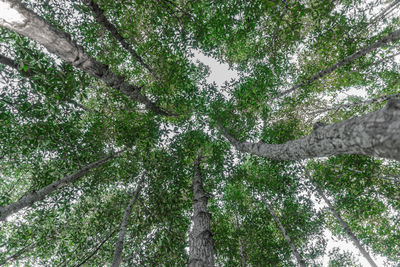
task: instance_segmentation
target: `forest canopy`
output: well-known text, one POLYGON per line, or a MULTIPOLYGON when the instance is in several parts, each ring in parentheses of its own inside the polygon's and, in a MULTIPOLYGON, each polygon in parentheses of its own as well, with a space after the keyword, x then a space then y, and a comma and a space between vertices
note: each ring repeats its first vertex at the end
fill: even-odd
POLYGON ((399 266, 400 256, 400 0, 253 0, 123 0, 0 0, 0 265, 9 266, 347 266, 399 266), (194 56, 199 54, 212 58, 234 70, 238 75, 219 86, 206 80, 212 69, 194 56))

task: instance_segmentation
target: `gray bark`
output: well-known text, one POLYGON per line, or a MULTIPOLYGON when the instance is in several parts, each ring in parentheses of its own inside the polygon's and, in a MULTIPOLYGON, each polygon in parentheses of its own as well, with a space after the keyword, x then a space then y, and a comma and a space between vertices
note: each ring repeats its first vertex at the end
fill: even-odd
POLYGON ((291 239, 286 230, 281 223, 279 219, 275 213, 272 208, 267 201, 264 201, 265 204, 269 212, 273 218, 276 224, 277 224, 283 235, 285 240, 288 244, 299 265, 299 266, 303 267, 307 267, 306 266, 305 262, 300 254, 294 245, 291 239))
MULTIPOLYGON (((246 262, 245 251, 244 253, 243 243, 240 235, 238 235, 238 239, 240 252, 241 260, 241 265, 242 267, 246 267, 247 266, 246 262)), ((240 226, 238 216, 236 210, 235 212, 236 226, 237 230, 239 230, 240 226)))
POLYGON ((121 223, 120 227, 118 240, 116 244, 113 258, 112 267, 116 267, 120 266, 122 258, 123 244, 127 226, 132 210, 132 209, 138 198, 140 192, 142 188, 142 185, 144 180, 144 176, 142 176, 142 177, 138 183, 137 186, 136 190, 132 193, 133 196, 125 210, 122 222, 121 223))
POLYGON ((56 55, 68 63, 80 69, 93 77, 101 80, 107 85, 115 89, 120 91, 127 96, 144 104, 146 108, 157 114, 164 115, 171 115, 161 109, 154 103, 149 100, 146 96, 141 93, 141 87, 129 84, 126 78, 120 75, 115 74, 110 70, 109 66, 97 61, 86 53, 82 47, 72 40, 70 35, 56 28, 37 15, 32 11, 28 9, 18 0, 2 0, 7 3, 23 17, 23 22, 7 21, 0 19, 0 26, 11 30, 27 37, 37 42, 42 45, 51 53, 56 55))
POLYGON ((400 30, 396 30, 382 38, 374 43, 367 46, 361 49, 355 53, 351 55, 346 57, 340 61, 313 76, 306 81, 299 83, 289 89, 278 94, 275 98, 281 97, 286 95, 296 90, 301 87, 308 85, 321 78, 331 73, 337 69, 340 68, 354 60, 363 56, 376 49, 384 46, 399 39, 400 37, 400 30))
POLYGON ((144 61, 137 53, 119 33, 116 27, 105 17, 104 12, 93 0, 84 0, 83 2, 91 9, 97 22, 110 32, 112 35, 122 46, 124 48, 144 67, 155 77, 157 78, 153 70, 144 61))
POLYGON ((346 233, 360 252, 373 267, 377 267, 376 263, 373 260, 369 254, 364 248, 356 236, 351 230, 347 224, 341 217, 340 215, 333 206, 332 204, 319 187, 311 178, 307 172, 306 170, 307 175, 314 186, 315 189, 320 196, 322 198, 323 198, 329 209, 332 213, 333 215, 338 221, 346 233))
POLYGON ((225 128, 220 127, 221 131, 228 140, 240 151, 250 153, 275 160, 295 160, 321 157, 344 154, 360 154, 370 156, 375 156, 400 161, 400 99, 389 99, 385 107, 377 111, 369 113, 359 117, 355 117, 338 123, 322 126, 316 129, 310 134, 304 137, 281 144, 268 144, 261 142, 255 143, 238 141, 232 136, 228 132, 225 128))
POLYGON ((23 197, 17 201, 6 206, 0 206, 0 221, 4 221, 8 216, 26 207, 30 206, 34 203, 38 201, 42 200, 46 198, 46 196, 50 194, 56 190, 65 186, 75 181, 79 178, 83 176, 91 170, 104 164, 110 160, 114 158, 123 151, 118 152, 103 158, 97 161, 87 165, 79 170, 73 174, 65 177, 54 182, 46 186, 38 191, 31 193, 23 197))
POLYGON ((193 201, 193 218, 192 216, 193 227, 189 237, 189 241, 190 253, 188 267, 211 267, 215 266, 214 261, 214 250, 213 237, 210 228, 210 221, 211 215, 208 211, 207 206, 209 195, 204 191, 200 167, 201 157, 198 157, 195 161, 194 166, 194 170, 192 186, 194 198, 193 201))

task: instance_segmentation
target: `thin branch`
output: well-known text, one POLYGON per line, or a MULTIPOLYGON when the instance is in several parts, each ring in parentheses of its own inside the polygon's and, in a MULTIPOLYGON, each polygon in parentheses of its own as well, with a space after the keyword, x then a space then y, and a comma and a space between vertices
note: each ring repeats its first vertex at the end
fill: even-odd
POLYGON ((342 59, 342 60, 313 76, 306 81, 301 82, 297 84, 291 88, 285 91, 278 93, 273 99, 284 96, 293 92, 299 88, 308 85, 340 68, 349 63, 359 58, 376 49, 384 46, 399 39, 400 37, 400 30, 396 30, 372 44, 365 47, 361 49, 355 53, 342 59))
POLYGON ((383 19, 385 17, 396 8, 396 4, 397 6, 400 2, 400 0, 395 0, 397 1, 394 1, 388 6, 384 9, 378 14, 374 17, 373 17, 368 25, 367 29, 372 25, 373 25, 379 20, 383 19))
POLYGON ((44 199, 50 194, 56 190, 65 186, 75 181, 79 178, 83 176, 87 173, 92 169, 96 168, 104 164, 110 160, 114 158, 119 154, 126 150, 121 150, 121 151, 114 153, 95 162, 89 164, 79 170, 73 174, 65 177, 54 182, 35 192, 33 192, 23 197, 17 201, 10 204, 6 206, 0 206, 0 221, 3 221, 10 215, 17 212, 22 209, 31 205, 36 202, 44 199))
POLYGON ((311 113, 307 113, 312 116, 318 114, 324 113, 327 112, 335 110, 334 111, 336 112, 341 109, 360 105, 364 105, 376 103, 380 103, 388 100, 400 97, 400 93, 396 93, 398 94, 386 95, 367 100, 351 103, 342 104, 335 107, 332 107, 315 111, 311 113))
POLYGON ((19 250, 14 254, 11 256, 7 258, 2 262, 1 261, 0 266, 4 265, 8 262, 10 261, 14 261, 19 258, 22 254, 28 250, 29 250, 35 247, 36 245, 36 243, 31 243, 33 244, 28 245, 23 248, 19 250))
POLYGON ((83 261, 75 266, 75 267, 79 267, 86 263, 89 259, 93 257, 107 241, 117 232, 117 229, 115 229, 97 246, 95 250, 90 253, 83 261))

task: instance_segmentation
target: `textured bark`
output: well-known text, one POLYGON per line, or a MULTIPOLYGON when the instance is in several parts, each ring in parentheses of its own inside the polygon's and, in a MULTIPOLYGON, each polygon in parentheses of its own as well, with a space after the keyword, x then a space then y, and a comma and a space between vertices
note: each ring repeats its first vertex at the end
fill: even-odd
POLYGON ((310 134, 304 137, 281 144, 268 144, 261 142, 256 143, 244 142, 240 142, 228 133, 226 129, 220 127, 221 131, 228 140, 239 150, 275 160, 296 160, 344 154, 360 154, 370 156, 375 156, 400 161, 400 99, 389 99, 385 107, 377 111, 369 113, 359 117, 355 117, 338 123, 319 127, 310 134))
POLYGON ((90 253, 84 260, 75 266, 75 267, 79 267, 83 265, 98 252, 105 243, 118 231, 115 229, 97 246, 95 250, 90 253))
POLYGON ((125 210, 122 222, 121 223, 120 227, 118 240, 115 247, 113 260, 112 265, 112 267, 116 267, 120 266, 122 258, 123 245, 124 239, 126 233, 126 229, 131 213, 132 209, 138 198, 140 192, 142 188, 142 184, 144 180, 144 176, 143 175, 140 181, 139 181, 136 189, 132 194, 133 196, 125 210))
POLYGON ((292 241, 286 230, 281 223, 279 219, 269 204, 265 201, 264 202, 269 212, 273 218, 276 224, 277 224, 283 235, 285 240, 288 244, 300 267, 301 266, 302 267, 306 267, 306 266, 305 262, 300 254, 297 250, 292 241))
POLYGON ((107 85, 115 89, 120 91, 127 96, 144 104, 146 108, 157 114, 164 115, 170 115, 162 110, 154 103, 149 100, 146 96, 141 93, 141 87, 129 84, 123 76, 113 73, 109 68, 109 66, 97 61, 86 53, 82 47, 72 40, 70 35, 56 28, 37 15, 32 11, 28 9, 18 0, 1 0, 7 3, 24 18, 24 22, 6 21, 0 18, 0 26, 4 27, 27 37, 37 42, 42 45, 51 53, 56 55, 68 63, 78 68, 92 76, 101 80, 107 85))
POLYGON ((91 170, 104 164, 110 160, 114 158, 123 151, 118 152, 103 158, 97 161, 87 165, 79 170, 73 174, 65 177, 54 182, 46 186, 38 191, 31 193, 23 197, 17 201, 9 205, 0 207, 0 221, 4 221, 8 216, 26 207, 30 206, 34 203, 38 201, 42 200, 46 198, 46 196, 50 194, 56 190, 69 184, 75 181, 79 178, 83 176, 91 170))
POLYGON ((144 67, 155 77, 156 77, 155 73, 154 72, 143 60, 137 53, 119 33, 116 27, 105 17, 104 12, 93 0, 84 0, 83 2, 91 9, 97 22, 110 32, 111 34, 122 46, 124 48, 144 67))
POLYGON ((213 237, 210 228, 210 220, 211 216, 207 209, 207 205, 209 197, 203 188, 203 184, 202 179, 200 165, 201 159, 199 156, 194 163, 194 170, 192 186, 194 198, 193 201, 193 215, 192 219, 193 227, 189 237, 189 245, 190 249, 189 262, 188 267, 210 267, 214 266, 214 250, 213 237))
MULTIPOLYGON (((364 248, 356 236, 351 230, 347 224, 341 217, 340 215, 333 206, 332 204, 319 187, 313 180, 309 177, 310 180, 314 186, 315 189, 320 196, 322 198, 323 198, 329 209, 332 213, 333 215, 338 221, 346 233, 360 252, 373 267, 377 267, 376 263, 373 260, 369 254, 364 248)), ((308 174, 307 172, 307 176, 311 176, 308 174)))
MULTIPOLYGON (((241 265, 242 267, 246 267, 247 266, 246 262, 245 251, 244 253, 243 243, 240 235, 239 234, 238 239, 240 252, 241 260, 241 265)), ((236 226, 237 230, 239 230, 240 226, 238 216, 236 210, 235 212, 236 226)))
POLYGON ((365 47, 353 54, 345 58, 333 65, 318 73, 307 80, 308 81, 301 82, 297 84, 291 88, 278 94, 275 98, 281 97, 286 95, 296 90, 300 87, 308 85, 321 78, 331 73, 337 69, 340 68, 354 60, 363 56, 376 49, 384 46, 399 39, 400 37, 400 29, 391 33, 372 44, 365 47))

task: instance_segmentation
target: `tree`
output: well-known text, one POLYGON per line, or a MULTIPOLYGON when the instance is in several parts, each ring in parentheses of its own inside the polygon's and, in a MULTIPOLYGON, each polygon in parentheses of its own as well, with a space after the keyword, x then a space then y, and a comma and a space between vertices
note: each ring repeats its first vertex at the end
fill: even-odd
POLYGON ((347 240, 350 236, 374 267, 375 255, 383 256, 389 266, 395 266, 400 260, 398 215, 400 210, 399 163, 400 159, 399 40, 399 2, 346 0, 332 1, 238 1, 139 0, 123 1, 99 0, 59 1, 0 0, 0 252, 0 264, 10 265, 83 266, 271 266, 320 265, 329 255, 332 266, 356 264, 351 253, 337 249, 327 251, 327 239, 323 234, 329 231, 337 238, 347 240), (221 87, 205 82, 210 69, 192 56, 199 52, 225 63, 237 71, 238 77, 221 87), (309 190, 308 180, 304 179, 303 164, 311 174, 317 190, 309 190), (325 200, 334 216, 318 204, 319 195, 325 200), (355 89, 364 94, 353 95, 355 89))

